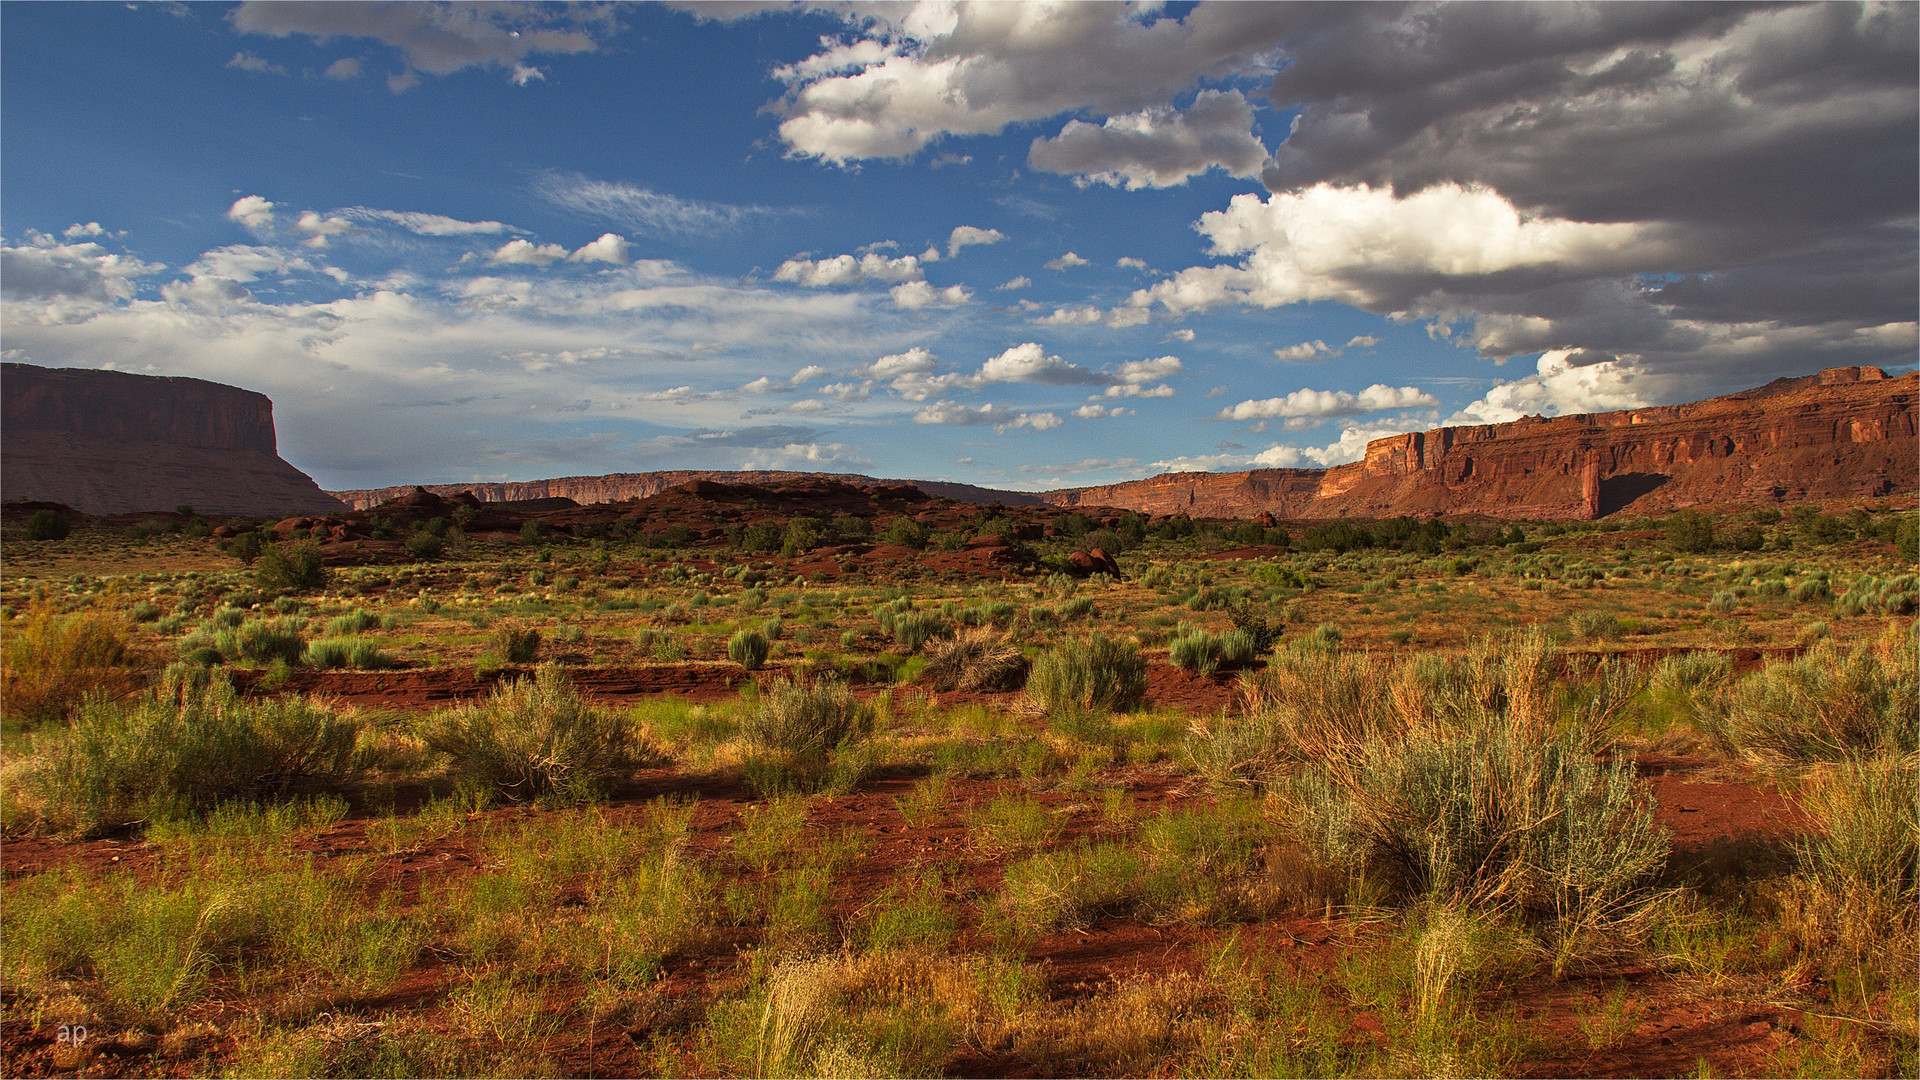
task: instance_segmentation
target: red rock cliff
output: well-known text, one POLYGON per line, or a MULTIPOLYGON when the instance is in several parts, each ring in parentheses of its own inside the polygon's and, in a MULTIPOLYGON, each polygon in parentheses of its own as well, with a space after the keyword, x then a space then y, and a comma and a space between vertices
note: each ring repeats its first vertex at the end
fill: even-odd
MULTIPOLYGON (((782 471, 671 470, 665 471, 568 477, 518 482, 425 485, 428 491, 445 496, 471 491, 481 502, 510 502, 550 498, 567 498, 584 505, 649 498, 668 489, 693 481, 774 486, 826 479, 867 487, 909 484, 937 497, 982 504, 1000 502, 1006 505, 1043 505, 1039 497, 1029 493, 1007 492, 961 484, 927 481, 887 480, 854 474, 830 474, 782 471)), ((385 488, 335 491, 331 494, 355 509, 371 509, 390 499, 409 494, 412 485, 385 488)))
POLYGON ((204 380, 148 376, 104 370, 56 369, 7 362, 0 371, 0 486, 6 498, 54 501, 97 514, 166 509, 189 503, 201 512, 255 515, 333 512, 342 507, 307 476, 278 457, 271 401, 264 395, 204 380))
POLYGON ((1375 440, 1362 461, 1325 470, 1283 469, 1217 474, 1177 472, 1130 483, 1044 493, 1055 506, 1116 506, 1152 513, 1247 517, 1264 511, 1291 518, 1477 513, 1509 518, 1592 518, 1619 512, 1650 514, 1699 505, 1750 505, 1877 496, 1920 491, 1920 440, 1916 436, 1916 374, 1889 380, 1878 368, 1838 368, 1737 394, 1690 404, 1432 430, 1375 440))

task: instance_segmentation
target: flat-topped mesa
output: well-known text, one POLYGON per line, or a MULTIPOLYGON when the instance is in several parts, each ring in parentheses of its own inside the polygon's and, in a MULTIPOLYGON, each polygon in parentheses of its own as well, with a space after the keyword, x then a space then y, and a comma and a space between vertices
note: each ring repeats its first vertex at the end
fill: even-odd
POLYGON ((89 513, 103 514, 168 509, 184 504, 215 514, 273 515, 291 512, 329 513, 343 508, 305 475, 278 456, 272 402, 262 394, 198 379, 150 376, 106 370, 58 369, 8 362, 0 367, 0 469, 6 498, 59 502, 89 513))
MULTIPOLYGON (((585 506, 645 499, 685 484, 698 481, 779 487, 825 480, 865 487, 911 485, 933 496, 980 504, 1043 505, 1037 496, 942 482, 879 479, 862 475, 769 470, 672 470, 664 471, 564 477, 520 482, 484 482, 426 485, 426 490, 445 496, 469 491, 482 502, 522 502, 535 499, 566 498, 585 506)), ((369 509, 415 490, 411 485, 383 488, 335 491, 330 493, 354 509, 369 509)))
POLYGON ((1105 505, 1163 514, 1246 517, 1265 511, 1282 518, 1371 517, 1467 513, 1517 519, 1589 519, 1623 511, 1646 515, 1691 506, 1756 505, 1883 496, 1920 489, 1920 439, 1916 439, 1916 375, 1890 379, 1877 367, 1849 367, 1772 383, 1754 390, 1695 403, 1412 432, 1371 441, 1361 461, 1324 470, 1278 469, 1221 474, 1173 473, 1129 483, 1045 493, 1043 497, 1058 506, 1105 505))

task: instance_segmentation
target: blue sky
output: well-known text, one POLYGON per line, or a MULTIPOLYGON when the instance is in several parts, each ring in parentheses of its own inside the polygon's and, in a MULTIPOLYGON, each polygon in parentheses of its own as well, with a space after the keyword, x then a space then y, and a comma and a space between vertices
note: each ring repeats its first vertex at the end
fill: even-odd
POLYGON ((1911 367, 1915 348, 1915 7, 1829 4, 1783 10, 1706 7, 907 4, 650 6, 11 3, 0 8, 0 346, 11 361, 206 377, 273 396, 284 455, 331 488, 681 468, 799 468, 1037 488, 1108 482, 1170 470, 1329 465, 1358 459, 1368 439, 1402 430, 1687 400, 1844 363, 1911 367))

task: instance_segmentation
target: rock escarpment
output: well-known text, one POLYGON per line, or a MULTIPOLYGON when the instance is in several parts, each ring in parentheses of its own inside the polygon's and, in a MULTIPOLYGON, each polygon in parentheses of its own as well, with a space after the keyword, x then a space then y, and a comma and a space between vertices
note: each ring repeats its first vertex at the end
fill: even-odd
POLYGON ((202 513, 245 515, 334 512, 343 508, 311 479, 278 456, 271 401, 264 395, 204 380, 140 375, 106 370, 57 369, 7 362, 0 367, 0 483, 6 498, 58 502, 95 515, 163 509, 189 504, 202 513))
POLYGON ((1730 506, 1862 498, 1914 492, 1920 485, 1920 440, 1916 436, 1916 374, 1889 380, 1878 368, 1838 368, 1737 394, 1689 404, 1438 429, 1372 441, 1362 461, 1325 470, 1277 469, 1232 473, 1175 473, 1128 483, 1043 493, 1053 505, 1117 507, 1158 514, 1228 517, 1322 518, 1474 513, 1513 519, 1591 519, 1619 512, 1653 514, 1691 506, 1730 506))

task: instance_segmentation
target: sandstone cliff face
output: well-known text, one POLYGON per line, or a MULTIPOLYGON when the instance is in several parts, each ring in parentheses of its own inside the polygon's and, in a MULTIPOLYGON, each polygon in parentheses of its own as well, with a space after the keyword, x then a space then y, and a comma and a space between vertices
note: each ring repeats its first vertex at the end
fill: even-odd
POLYGON ((1282 469, 1220 474, 1169 474, 1131 483, 1044 493, 1044 498, 1058 506, 1111 506, 1158 514, 1249 517, 1264 511, 1286 519, 1477 513, 1506 518, 1589 519, 1615 513, 1654 514, 1689 506, 1762 504, 1881 496, 1920 489, 1920 438, 1916 438, 1916 375, 1889 379, 1877 368, 1840 368, 1730 396, 1683 405, 1439 429, 1371 442, 1362 461, 1325 470, 1282 469))
POLYGON ((277 456, 271 401, 263 395, 203 380, 149 376, 102 370, 56 369, 9 363, 0 366, 0 481, 5 498, 59 502, 95 515, 161 509, 187 504, 207 513, 258 515, 337 512, 342 505, 321 491, 313 480, 277 456))
MULTIPOLYGON (((1045 505, 1038 496, 942 482, 879 479, 855 474, 829 474, 783 471, 744 471, 678 470, 567 477, 522 482, 425 485, 428 491, 444 496, 470 491, 482 502, 513 502, 562 497, 584 505, 649 498, 682 484, 698 481, 769 486, 797 484, 822 479, 834 480, 860 487, 911 485, 935 496, 982 504, 1001 502, 1007 505, 1045 505)), ((384 488, 340 491, 330 493, 356 510, 369 509, 414 491, 413 485, 384 488)))

